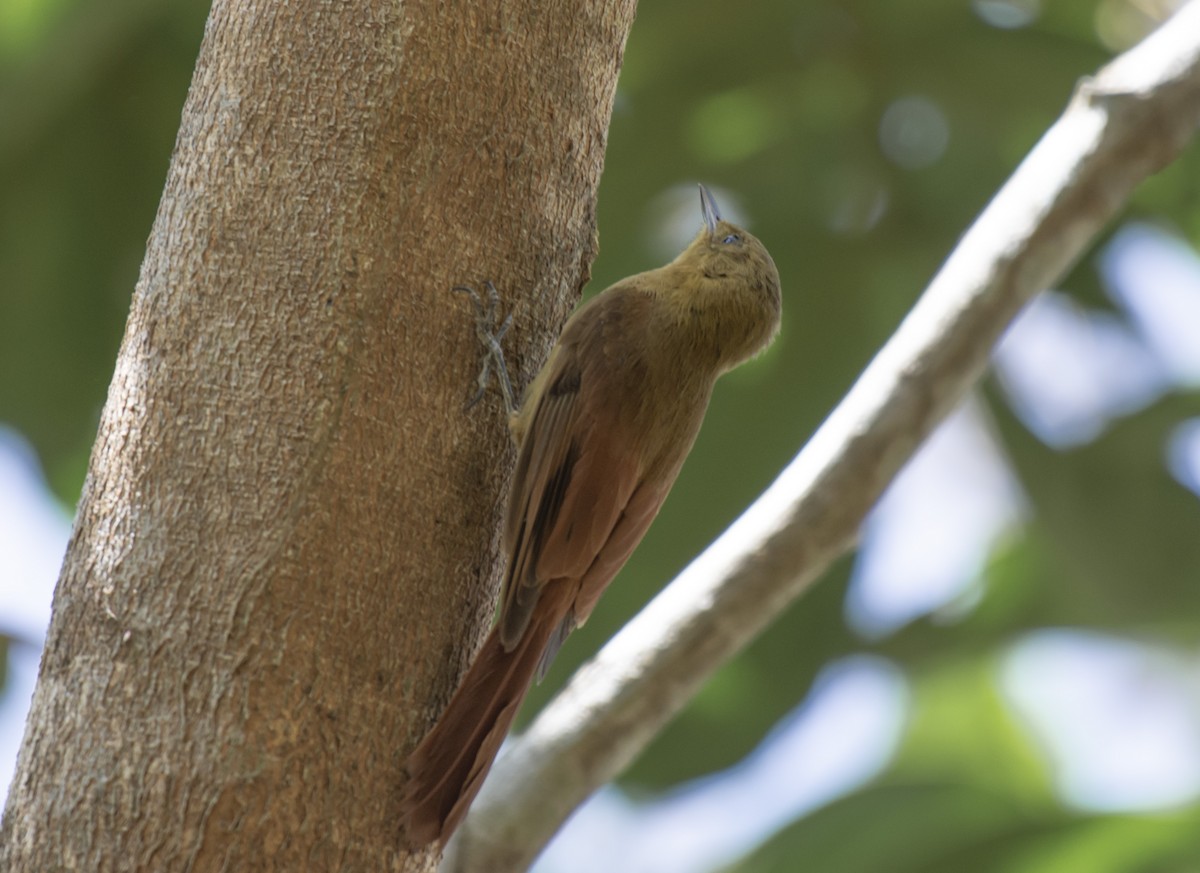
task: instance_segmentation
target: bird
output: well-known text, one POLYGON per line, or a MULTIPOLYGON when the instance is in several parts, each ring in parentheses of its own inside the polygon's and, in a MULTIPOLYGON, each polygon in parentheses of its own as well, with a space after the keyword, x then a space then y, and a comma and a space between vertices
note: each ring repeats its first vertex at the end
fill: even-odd
POLYGON ((400 803, 400 829, 413 850, 437 841, 444 847, 476 796, 535 676, 540 679, 569 634, 586 621, 603 591, 626 562, 656 516, 696 438, 717 378, 765 349, 779 332, 782 304, 780 277, 767 248, 746 230, 722 218, 710 190, 699 185, 703 228, 671 263, 618 281, 582 305, 569 319, 546 361, 517 404, 508 378, 500 342, 512 319, 493 329, 498 294, 489 282, 489 305, 467 285, 476 307, 476 329, 487 351, 479 382, 481 394, 496 370, 518 454, 502 536, 508 561, 499 617, 444 711, 407 759, 400 803))

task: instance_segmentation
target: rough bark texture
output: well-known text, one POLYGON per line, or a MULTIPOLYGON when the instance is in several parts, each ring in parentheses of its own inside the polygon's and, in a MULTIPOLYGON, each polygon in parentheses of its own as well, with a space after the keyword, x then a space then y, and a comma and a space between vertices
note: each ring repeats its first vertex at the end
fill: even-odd
POLYGON ((434 858, 402 856, 394 817, 402 762, 450 694, 490 618, 500 559, 496 534, 512 452, 495 406, 466 415, 478 360, 469 309, 449 286, 492 278, 517 314, 511 349, 525 376, 537 366, 574 301, 595 251, 593 206, 617 74, 635 1, 541 3, 492 0, 453 7, 427 2, 217 3, 212 9, 158 216, 152 231, 58 590, 37 692, 0 836, 0 870, 426 870, 434 858))

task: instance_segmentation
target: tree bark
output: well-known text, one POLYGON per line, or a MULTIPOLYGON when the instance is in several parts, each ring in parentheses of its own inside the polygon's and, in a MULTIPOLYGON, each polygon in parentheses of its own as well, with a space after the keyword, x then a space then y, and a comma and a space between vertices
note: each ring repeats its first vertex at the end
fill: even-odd
POLYGON ((402 854, 395 816, 403 760, 451 693, 489 621, 502 562, 497 534, 512 452, 492 399, 478 417, 465 414, 478 363, 470 310, 451 285, 495 280, 516 314, 510 349, 525 376, 537 368, 584 282, 595 250, 594 205, 616 80, 635 2, 549 3, 487 0, 455 9, 428 2, 216 3, 211 11, 159 211, 150 238, 58 588, 38 685, 0 836, 0 870, 428 870, 436 858, 402 854))

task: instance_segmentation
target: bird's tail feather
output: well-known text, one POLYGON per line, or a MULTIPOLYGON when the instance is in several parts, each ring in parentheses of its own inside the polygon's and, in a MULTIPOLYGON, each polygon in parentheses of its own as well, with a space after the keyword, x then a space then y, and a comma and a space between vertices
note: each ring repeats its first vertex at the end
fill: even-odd
POLYGON ((539 665, 540 657, 557 623, 535 620, 511 652, 505 651, 497 629, 493 629, 441 717, 409 757, 406 768, 408 779, 401 799, 401 825, 410 845, 418 848, 436 840, 444 844, 461 821, 487 775, 539 665))

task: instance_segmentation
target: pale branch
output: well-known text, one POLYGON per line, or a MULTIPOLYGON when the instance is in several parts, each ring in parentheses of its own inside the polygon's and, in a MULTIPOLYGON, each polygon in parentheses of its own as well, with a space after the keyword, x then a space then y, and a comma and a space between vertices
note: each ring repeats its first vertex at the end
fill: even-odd
POLYGON ((1126 201, 1138 183, 1173 160, 1192 138, 1200 121, 1200 0, 1193 0, 1146 40, 1080 83, 1069 105, 966 234, 904 322, 800 454, 749 509, 584 667, 498 762, 443 867, 461 873, 526 870, 559 826, 595 789, 619 775, 719 666, 741 649, 854 543, 862 519, 920 444, 986 370, 993 345, 1029 298, 1058 281, 1126 201))

